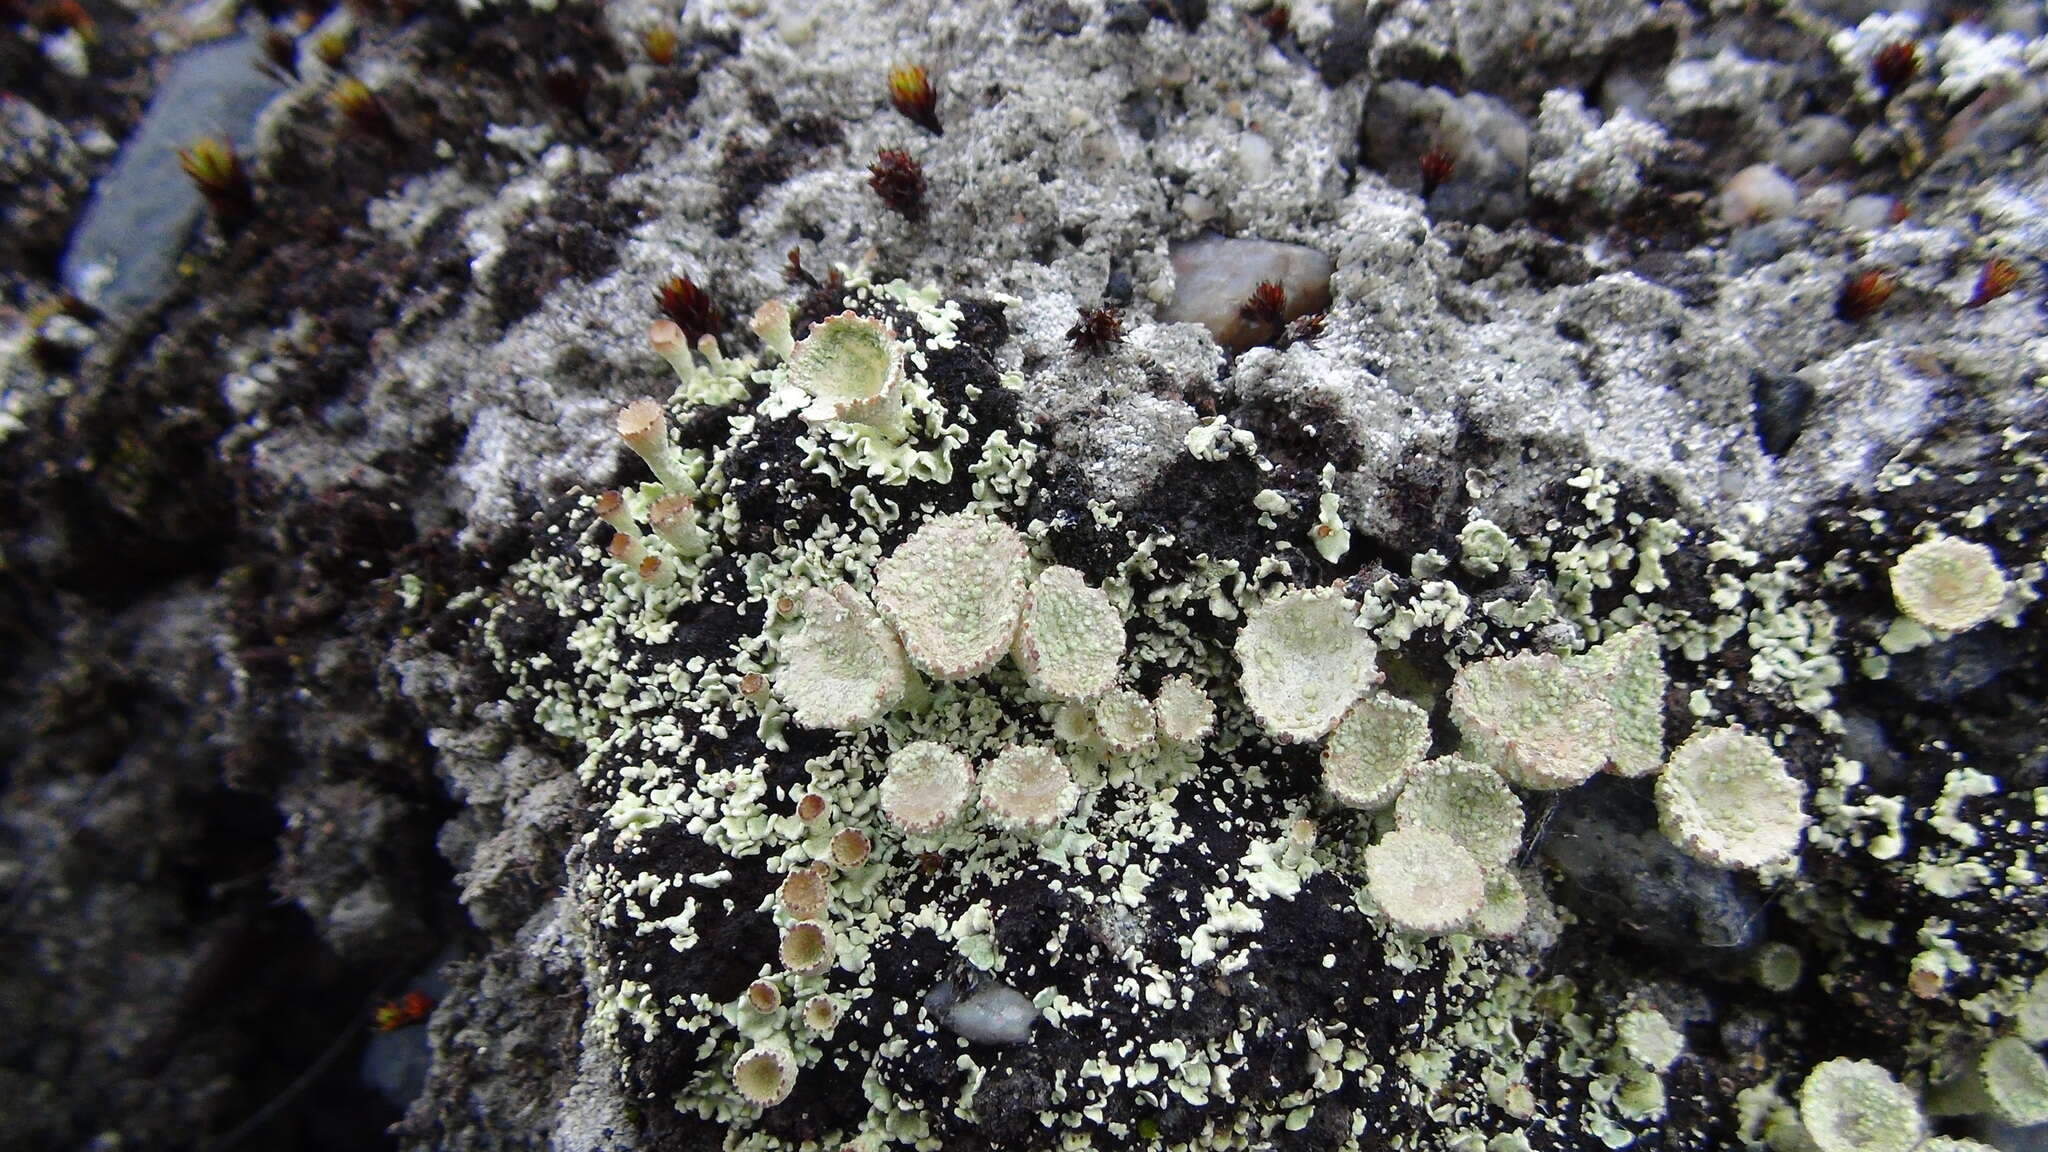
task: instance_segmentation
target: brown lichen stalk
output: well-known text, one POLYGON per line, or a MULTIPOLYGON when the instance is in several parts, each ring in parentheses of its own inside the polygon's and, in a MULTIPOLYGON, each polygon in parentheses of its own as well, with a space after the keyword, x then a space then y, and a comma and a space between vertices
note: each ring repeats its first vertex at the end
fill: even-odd
POLYGON ((1846 322, 1855 323, 1866 319, 1877 312, 1896 291, 1899 282, 1894 274, 1884 268, 1872 268, 1849 275, 1844 282, 1836 303, 1836 314, 1846 322))
POLYGON ((178 153, 181 167, 204 197, 217 220, 231 222, 247 217, 255 209, 252 184, 232 144, 223 137, 200 137, 178 153))
POLYGON ((1993 257, 1985 262, 1976 281, 1973 292, 1965 306, 1971 308, 1979 308, 2009 293, 2017 284, 2020 274, 2018 267, 2010 261, 2001 257, 1993 257))
POLYGON ((1099 354, 1121 343, 1124 335, 1120 313, 1114 308, 1105 306, 1096 308, 1079 308, 1077 322, 1066 332, 1067 339, 1078 352, 1093 354, 1099 354))
POLYGON ((669 279, 656 293, 656 303, 661 313, 682 329, 689 345, 694 346, 702 336, 722 334, 725 327, 725 318, 709 295, 689 277, 677 276, 669 279))
POLYGON ((936 113, 936 93, 925 70, 921 66, 905 65, 893 69, 888 76, 888 87, 891 104, 903 116, 936 135, 943 136, 943 127, 936 113))
POLYGON ((920 222, 926 218, 925 190, 926 184, 921 166, 905 149, 881 149, 870 171, 869 185, 888 207, 913 222, 920 222))

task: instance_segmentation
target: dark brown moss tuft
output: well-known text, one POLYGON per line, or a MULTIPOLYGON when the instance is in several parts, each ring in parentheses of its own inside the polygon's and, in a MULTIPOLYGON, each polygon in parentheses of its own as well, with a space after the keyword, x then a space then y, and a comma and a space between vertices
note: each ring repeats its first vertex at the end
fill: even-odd
POLYGON ((1888 43, 1876 53, 1871 62, 1871 79, 1887 98, 1910 84, 1918 73, 1920 64, 1917 45, 1909 38, 1888 43))
POLYGON ((925 191, 926 187, 924 174, 918 162, 904 149, 881 149, 870 171, 869 185, 889 208, 913 222, 922 222, 926 217, 925 191))
POLYGON ((655 299, 660 312, 682 329, 690 346, 694 347, 701 336, 721 334, 725 327, 725 318, 709 295, 689 277, 678 276, 672 278, 657 291, 655 299))
POLYGON ((367 85, 353 76, 343 76, 329 93, 330 103, 350 125, 363 132, 388 138, 395 135, 394 125, 383 103, 367 85))
POLYGON ((1326 313, 1321 311, 1303 314, 1287 324, 1282 334, 1280 344, 1283 348, 1298 343, 1310 343, 1320 338, 1324 333, 1326 322, 1326 313))
POLYGON ((1122 343, 1124 335, 1120 314, 1116 308, 1106 307, 1090 308, 1079 308, 1077 321, 1067 332, 1067 338, 1077 352, 1092 354, 1102 353, 1122 343))

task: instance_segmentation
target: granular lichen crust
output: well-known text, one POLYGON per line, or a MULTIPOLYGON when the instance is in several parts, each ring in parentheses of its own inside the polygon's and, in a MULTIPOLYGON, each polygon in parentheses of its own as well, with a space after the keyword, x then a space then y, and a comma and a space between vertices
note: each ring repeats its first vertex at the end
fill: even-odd
POLYGON ((957 679, 979 675, 1007 655, 1013 643, 1026 594, 1026 549, 1023 539, 1007 525, 984 515, 961 513, 930 520, 888 557, 875 573, 876 605, 899 633, 912 660, 922 670, 939 679, 957 679))
POLYGON ((1723 867, 1752 869, 1789 860, 1798 852, 1808 819, 1802 804, 1806 790, 1764 740, 1737 727, 1702 729, 1677 748, 1655 786, 1660 822, 1667 835, 1685 851, 1703 861, 1723 867))
POLYGON ((1253 610, 1238 638, 1234 649, 1241 671, 1240 684, 1248 704, 1269 732, 1284 741, 1311 741, 1330 733, 1353 702, 1380 678, 1375 662, 1377 650, 1367 633, 1356 625, 1358 605, 1337 591, 1322 589, 1289 591, 1253 610))

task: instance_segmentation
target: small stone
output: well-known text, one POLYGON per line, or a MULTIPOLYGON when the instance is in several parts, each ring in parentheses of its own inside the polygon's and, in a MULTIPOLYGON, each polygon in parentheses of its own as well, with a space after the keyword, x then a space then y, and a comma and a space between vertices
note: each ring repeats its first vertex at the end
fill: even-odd
POLYGON ((1759 371, 1753 378, 1753 397, 1757 433, 1764 451, 1770 456, 1781 457, 1790 450, 1802 430, 1815 395, 1814 387, 1792 373, 1759 371))
POLYGON ((1430 217, 1503 227, 1524 218, 1528 202, 1526 183, 1530 160, 1530 132, 1526 121, 1503 102, 1476 92, 1455 96, 1440 88, 1427 88, 1403 80, 1377 84, 1364 114, 1364 143, 1367 161, 1397 187, 1419 191, 1422 183, 1421 158, 1439 148, 1454 158, 1454 169, 1427 198, 1430 217))
POLYGON ((1837 217, 1837 222, 1841 228, 1875 232, 1890 228, 1894 222, 1895 201, 1890 197, 1878 195, 1860 195, 1849 200, 1837 217))
POLYGON ((1797 205, 1797 190, 1791 180, 1772 166, 1760 164, 1745 168, 1731 176, 1724 187, 1720 205, 1722 220, 1733 226, 1759 223, 1790 215, 1797 205))
POLYGON ((1271 338, 1270 325, 1244 317, 1243 306, 1262 282, 1279 283, 1285 292, 1283 318, 1289 320, 1328 308, 1331 299, 1330 278, 1335 266, 1329 257, 1310 247, 1269 241, 1207 237, 1174 246, 1171 257, 1176 276, 1175 295, 1159 315, 1161 322, 1193 322, 1205 325, 1220 345, 1240 352, 1271 338))
POLYGON ((1805 221, 1797 219, 1777 219, 1738 229, 1730 235, 1727 247, 1729 271, 1738 275, 1752 269, 1771 264, 1802 245, 1811 233, 1811 226, 1805 221))
POLYGON ((1840 118, 1816 115, 1803 118, 1786 129, 1773 146, 1772 161, 1778 169, 1795 179, 1820 169, 1833 167, 1848 158, 1854 139, 1854 131, 1840 118))
POLYGON ((125 314, 149 305, 172 287, 179 259, 202 211, 202 195, 180 169, 178 150, 204 134, 222 135, 244 156, 254 150, 256 117, 279 87, 257 67, 264 57, 255 42, 245 37, 202 46, 179 56, 156 93, 142 121, 96 189, 61 261, 62 281, 70 291, 110 313, 125 314))
POLYGON ((1718 962, 1729 950, 1751 946, 1765 922, 1761 900, 1733 879, 1733 874, 1688 857, 1658 831, 1656 811, 1646 782, 1602 774, 1581 787, 1560 793, 1543 825, 1542 852, 1564 879, 1557 894, 1582 917, 1610 926, 1655 946, 1718 962))

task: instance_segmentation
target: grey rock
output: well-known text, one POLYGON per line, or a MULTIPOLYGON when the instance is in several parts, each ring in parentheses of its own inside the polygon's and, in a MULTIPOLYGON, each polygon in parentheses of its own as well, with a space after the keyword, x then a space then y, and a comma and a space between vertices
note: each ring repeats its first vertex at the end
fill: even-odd
POLYGON ((1752 165, 1737 172, 1728 179, 1723 189, 1719 207, 1723 220, 1733 225, 1759 223, 1789 216, 1797 205, 1798 193, 1793 182, 1770 165, 1752 165))
POLYGON ((1603 776, 1561 795, 1550 812, 1541 850, 1564 878, 1558 894, 1592 921, 1610 924, 1647 942, 1705 959, 1754 944, 1759 939, 1763 910, 1761 901, 1726 872, 1688 857, 1660 833, 1646 782, 1603 776))
POLYGON ((1930 703, 1947 703, 1987 685, 2018 662, 2023 653, 2006 630, 1993 628, 1958 635, 1932 645, 1897 655, 1891 661, 1891 679, 1918 700, 1930 703))
POLYGON ((1364 142, 1367 160, 1399 188, 1420 191, 1420 157, 1437 147, 1447 151, 1456 159, 1453 173, 1427 199, 1431 217, 1503 227, 1523 217, 1527 206, 1526 176, 1529 164, 1529 125, 1503 102, 1478 92, 1455 96, 1442 89, 1395 81, 1377 85, 1364 113, 1364 142))
POLYGON ((1889 791, 1903 779, 1903 761, 1891 744, 1881 722, 1873 717, 1845 710, 1841 715, 1843 726, 1841 749, 1843 756, 1863 764, 1865 782, 1878 791, 1889 791))
POLYGON ((1798 178, 1816 170, 1838 165, 1849 156, 1856 135, 1849 125, 1837 117, 1817 115, 1802 118, 1785 129, 1773 145, 1772 162, 1790 177, 1798 178))
POLYGON ((1729 237, 1727 251, 1731 272, 1739 274, 1773 263, 1801 245, 1811 233, 1811 226, 1804 221, 1793 219, 1779 219, 1736 230, 1729 237))
POLYGON ((61 263, 61 277, 69 290, 115 316, 135 312, 159 298, 174 284, 176 264, 204 207, 201 196, 179 167, 178 151, 203 135, 224 136, 244 155, 252 150, 256 117, 278 89, 278 84, 257 69, 263 55, 253 40, 238 38, 198 47, 180 56, 158 89, 145 116, 95 190, 61 263))
POLYGON ((1259 240, 1207 237, 1174 246, 1171 255, 1176 277, 1174 296, 1159 314, 1160 321, 1202 323, 1222 346, 1241 351, 1272 338, 1268 325, 1244 318, 1241 308, 1262 281, 1280 283, 1286 295, 1284 316, 1289 319, 1327 308, 1331 300, 1330 279, 1335 266, 1329 256, 1306 246, 1259 240))
POLYGON ((1789 451, 1803 428, 1815 396, 1814 387, 1794 374, 1778 372, 1759 372, 1754 379, 1755 418, 1758 437, 1766 453, 1774 457, 1781 457, 1789 451))
POLYGON ((1836 221, 1843 227, 1864 231, 1880 231, 1893 225, 1893 213, 1896 202, 1891 197, 1879 195, 1862 195, 1853 198, 1844 206, 1836 221))
POLYGON ((945 1026, 972 1042, 996 1045, 1018 1044, 1028 1040, 1032 1026, 1038 1018, 1038 1011, 1029 998, 1005 984, 989 984, 962 1001, 951 982, 943 982, 925 997, 925 1008, 936 1014, 945 1026))

